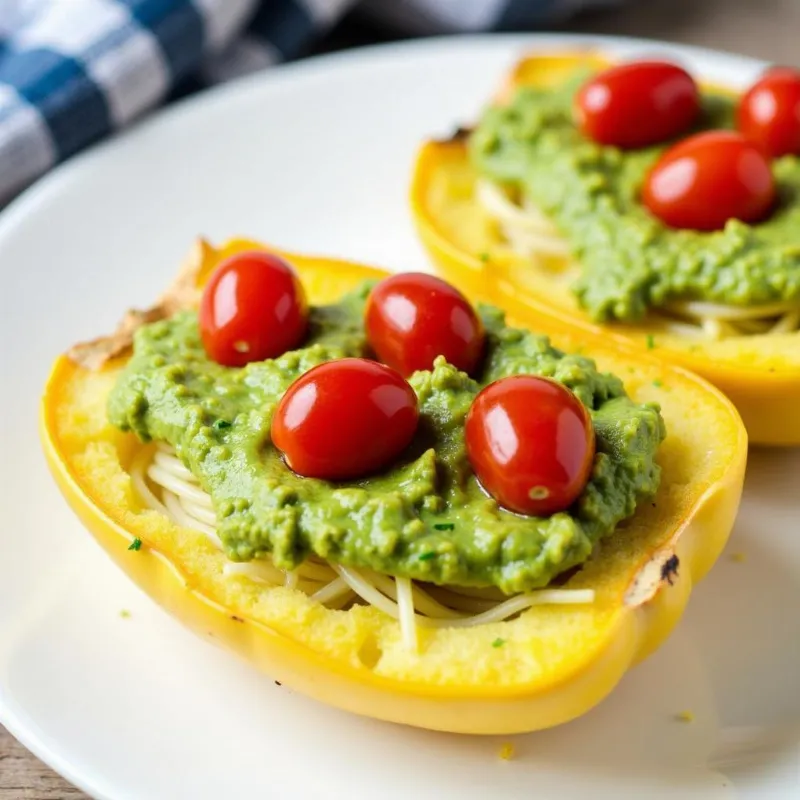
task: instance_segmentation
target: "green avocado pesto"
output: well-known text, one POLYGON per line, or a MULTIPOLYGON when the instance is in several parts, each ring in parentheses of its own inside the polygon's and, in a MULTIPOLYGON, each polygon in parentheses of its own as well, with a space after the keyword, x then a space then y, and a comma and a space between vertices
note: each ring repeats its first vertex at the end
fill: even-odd
MULTIPOLYGON (((641 318, 649 307, 658 307, 677 299, 697 299, 736 305, 748 305, 800 299, 800 158, 787 156, 773 162, 781 199, 770 218, 754 226, 732 219, 722 231, 708 233, 668 228, 648 212, 639 199, 645 176, 666 146, 626 151, 588 141, 575 128, 572 111, 574 93, 589 74, 581 71, 557 89, 519 88, 509 106, 488 108, 470 139, 471 160, 480 175, 524 193, 553 220, 570 245, 583 270, 574 288, 580 304, 597 320, 641 318)), ((707 94, 699 129, 732 128, 734 99, 707 94)))
POLYGON ((272 360, 252 363, 241 369, 225 368, 207 359, 200 341, 196 313, 184 312, 136 331, 133 354, 110 395, 108 408, 111 423, 146 440, 168 441, 211 496, 218 519, 218 531, 231 560, 245 561, 270 553, 276 565, 290 570, 311 554, 336 562, 442 584, 495 585, 509 594, 545 585, 557 574, 586 560, 594 544, 634 512, 637 501, 656 492, 660 474, 654 455, 666 432, 657 405, 635 404, 626 396, 619 378, 598 372, 590 359, 553 350, 545 337, 507 327, 499 310, 481 308, 488 335, 487 356, 478 382, 439 359, 432 371, 417 372, 410 381, 420 400, 421 420, 415 440, 390 471, 341 485, 297 476, 288 469, 270 441, 270 423, 277 401, 296 378, 315 365, 331 359, 365 355, 366 345, 362 321, 368 283, 334 305, 312 308, 310 333, 304 347, 272 360), (597 438, 597 453, 590 482, 572 509, 548 518, 526 518, 503 510, 483 492, 470 469, 465 450, 463 421, 480 387, 502 377, 523 373, 552 377, 572 389, 591 410, 597 438))

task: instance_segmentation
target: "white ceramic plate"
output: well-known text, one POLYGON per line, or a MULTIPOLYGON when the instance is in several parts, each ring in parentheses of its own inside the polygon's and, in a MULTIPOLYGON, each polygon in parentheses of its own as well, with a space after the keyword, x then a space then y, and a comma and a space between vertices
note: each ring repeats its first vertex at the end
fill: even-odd
MULTIPOLYGON (((0 472, 3 515, 0 531, 0 721, 46 762, 89 793, 102 798, 397 798, 521 798, 800 797, 800 452, 753 452, 744 505, 729 550, 693 597, 685 620, 665 647, 626 677, 610 698, 582 719, 550 731, 515 738, 517 757, 508 763, 497 758, 501 740, 429 733, 357 718, 299 697, 185 631, 119 574, 68 510, 46 472, 35 429, 38 398, 51 360, 66 344, 109 330, 124 308, 153 299, 199 231, 217 241, 243 233, 298 250, 353 258, 398 269, 425 267, 404 202, 414 150, 419 140, 473 118, 506 68, 526 46, 556 47, 588 41, 574 37, 483 37, 393 46, 319 59, 264 74, 180 105, 59 171, 0 215, 2 370, 0 472), (675 720, 682 709, 695 713, 691 724, 675 720)), ((712 78, 741 84, 761 67, 742 58, 630 41, 604 40, 607 48, 627 55, 671 51, 712 78)))

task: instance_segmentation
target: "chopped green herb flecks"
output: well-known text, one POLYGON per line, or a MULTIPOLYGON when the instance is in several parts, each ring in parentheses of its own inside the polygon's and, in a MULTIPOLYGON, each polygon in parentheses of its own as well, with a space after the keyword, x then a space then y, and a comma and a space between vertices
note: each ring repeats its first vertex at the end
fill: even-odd
POLYGON ((140 551, 142 544, 141 538, 135 537, 127 549, 130 551, 140 551))
POLYGON ((662 388, 663 387, 663 383, 661 380, 657 379, 652 382, 653 386, 657 388, 662 388))
POLYGON ((498 648, 504 645, 505 644, 505 640, 501 638, 496 638, 492 643, 492 647, 494 648, 498 648))
POLYGON ((449 531, 455 529, 455 523, 435 523, 433 526, 434 529, 440 531, 449 531))
POLYGON ((421 561, 427 561, 433 559, 436 555, 436 553, 432 551, 420 554, 419 559, 421 561))
POLYGON ((646 338, 646 343, 647 349, 651 350, 656 347, 655 338, 652 334, 648 334, 646 338))
POLYGON ((479 254, 479 260, 484 263, 486 263, 489 261, 490 257, 488 252, 483 252, 479 254))
POLYGON ((232 423, 226 420, 222 419, 217 419, 213 424, 213 428, 218 431, 226 429, 231 427, 232 423))

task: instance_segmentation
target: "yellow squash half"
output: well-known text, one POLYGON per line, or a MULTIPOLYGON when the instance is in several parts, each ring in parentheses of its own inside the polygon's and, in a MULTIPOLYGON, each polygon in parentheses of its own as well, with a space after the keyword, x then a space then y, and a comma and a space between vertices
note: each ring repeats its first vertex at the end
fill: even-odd
MULTIPOLYGON (((507 733, 529 731, 559 724, 582 714, 607 695, 631 665, 656 649, 680 618, 693 585, 708 571, 724 546, 736 514, 744 476, 747 441, 739 416, 727 399, 702 380, 629 347, 617 350, 599 341, 590 353, 602 368, 620 374, 633 397, 661 402, 669 434, 658 456, 664 476, 655 502, 642 504, 632 520, 600 546, 593 558, 565 584, 567 588, 595 588, 597 600, 589 606, 535 606, 514 620, 468 629, 422 629, 419 653, 410 652, 402 642, 398 623, 374 608, 357 606, 348 611, 328 610, 297 590, 254 583, 246 577, 223 575, 225 558, 202 534, 177 526, 159 512, 142 507, 126 469, 144 444, 108 425, 104 400, 125 360, 121 356, 96 372, 80 367, 64 355, 56 361, 42 403, 41 433, 48 462, 62 492, 79 517, 122 569, 157 602, 202 636, 227 647, 283 683, 323 702, 364 715, 432 729, 471 733, 507 733), (128 549, 135 536, 143 543, 138 551, 128 549), (491 646, 498 637, 505 641, 502 647, 491 646)), ((382 277, 383 272, 344 262, 287 255, 298 271, 314 304, 333 300, 365 278, 382 277)), ((217 250, 204 246, 201 280, 224 256, 260 245, 236 240, 217 250)), ((530 314, 514 321, 552 335, 556 344, 570 350, 577 343, 550 322, 530 314)))
MULTIPOLYGON (((595 323, 579 307, 569 288, 571 281, 560 271, 538 266, 514 253, 501 239, 495 225, 473 198, 476 176, 468 157, 465 135, 455 135, 451 140, 426 142, 419 152, 411 192, 411 202, 419 236, 439 269, 452 281, 506 308, 514 314, 529 312, 549 318, 549 328, 568 331, 586 341, 602 340, 613 345, 635 344, 652 349, 654 355, 693 370, 712 382, 731 398, 743 417, 751 443, 800 446, 800 332, 775 335, 756 335, 703 342, 669 333, 663 322, 603 325, 595 323)), ((601 68, 611 63, 601 55, 586 52, 526 57, 516 66, 500 93, 500 101, 517 85, 556 85, 581 65, 601 68)))

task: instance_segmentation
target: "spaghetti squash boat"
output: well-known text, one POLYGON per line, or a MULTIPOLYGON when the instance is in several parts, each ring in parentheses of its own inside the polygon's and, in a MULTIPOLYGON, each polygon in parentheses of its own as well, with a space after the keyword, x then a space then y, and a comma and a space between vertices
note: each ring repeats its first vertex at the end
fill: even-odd
MULTIPOLYGON (((698 372, 727 394, 739 409, 753 444, 800 445, 800 417, 794 412, 800 402, 800 157, 789 153, 768 162, 731 131, 738 98, 725 90, 696 86, 698 110, 693 130, 702 132, 668 149, 676 137, 648 146, 603 144, 591 138, 590 110, 577 111, 578 103, 602 105, 619 69, 603 53, 582 52, 528 56, 518 63, 474 129, 460 129, 451 139, 427 141, 419 151, 411 191, 413 213, 421 240, 443 275, 518 314, 528 311, 549 318, 549 325, 592 342, 601 339, 615 345, 637 344, 663 359, 698 372), (725 159, 726 148, 734 151, 766 181, 763 208, 724 209, 749 188, 732 187, 746 172, 725 159), (749 223, 725 215, 740 213, 761 215, 749 223)), ((624 109, 592 132, 599 140, 646 132, 646 119, 614 131, 608 127, 649 107, 642 102, 638 108, 624 109)), ((621 103, 640 89, 624 86, 621 103)), ((677 70, 677 66, 649 65, 651 71, 677 70)), ((662 97, 678 96, 674 82, 662 97)), ((800 72, 792 78, 800 88, 800 72)))
MULTIPOLYGON (((634 349, 596 342, 588 359, 570 334, 529 312, 510 322, 494 307, 479 306, 484 346, 470 377, 438 357, 430 370, 415 371, 405 384, 418 408, 410 441, 379 470, 336 480, 303 476, 315 470, 277 432, 276 421, 316 413, 288 403, 310 397, 342 400, 309 379, 358 362, 378 371, 390 368, 366 359, 365 306, 390 279, 377 270, 344 262, 283 254, 309 295, 308 327, 295 349, 241 366, 224 366, 206 335, 200 289, 237 259, 268 254, 258 243, 235 240, 218 249, 201 241, 172 289, 150 311, 129 313, 114 336, 76 347, 56 361, 44 394, 40 424, 45 453, 59 487, 76 513, 120 567, 155 600, 198 634, 224 645, 279 681, 326 703, 366 716, 437 730, 489 734, 531 731, 563 723, 585 712, 607 695, 630 667, 658 647, 680 618, 693 586, 719 557, 733 524, 743 484, 747 442, 741 419, 727 399, 703 380, 634 349), (576 499, 550 513, 524 514, 508 510, 475 477, 470 431, 481 395, 521 378, 568 400, 577 417, 560 408, 560 437, 585 429, 569 420, 587 420, 586 473, 576 499)), ((310 446, 361 423, 345 409, 310 446)), ((359 375, 348 377, 346 405, 360 409, 359 375)), ((382 400, 403 408, 409 395, 384 390, 382 400)), ((522 425, 547 415, 545 405, 526 409, 522 425)), ((367 440, 345 454, 358 460, 371 446, 367 440)), ((548 493, 537 485, 530 502, 543 503, 548 493)), ((573 437, 570 453, 584 446, 573 437)))

